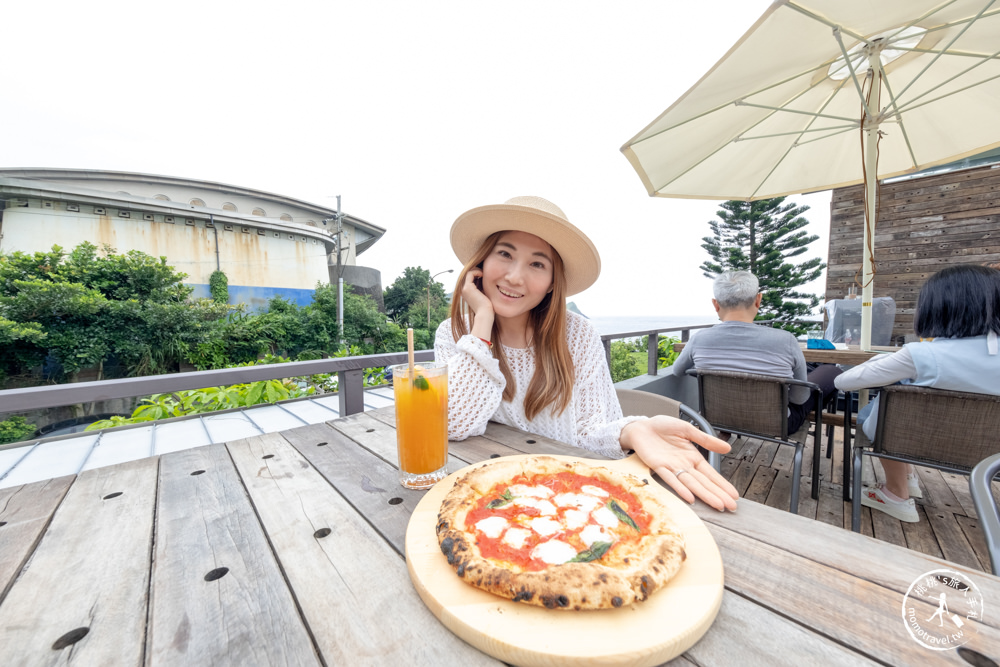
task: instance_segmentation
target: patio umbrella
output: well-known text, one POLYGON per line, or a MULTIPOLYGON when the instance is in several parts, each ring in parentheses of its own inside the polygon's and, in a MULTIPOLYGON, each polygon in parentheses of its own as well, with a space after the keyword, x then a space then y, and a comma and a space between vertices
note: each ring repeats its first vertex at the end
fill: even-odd
POLYGON ((866 183, 862 276, 862 349, 870 349, 874 230, 877 216, 877 179, 913 172, 1000 146, 1000 0, 780 0, 774 3, 726 55, 696 84, 621 149, 639 175, 651 196, 715 199, 752 200, 866 183))

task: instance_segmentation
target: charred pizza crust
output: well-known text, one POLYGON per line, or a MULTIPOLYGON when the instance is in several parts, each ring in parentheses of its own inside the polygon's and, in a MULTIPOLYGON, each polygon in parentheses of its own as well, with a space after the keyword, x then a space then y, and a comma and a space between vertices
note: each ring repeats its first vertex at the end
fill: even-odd
POLYGON ((625 606, 644 599, 663 586, 677 573, 686 557, 683 537, 670 520, 668 509, 647 489, 648 481, 600 467, 541 456, 523 459, 496 461, 476 468, 458 480, 443 501, 438 517, 437 532, 440 546, 449 563, 467 583, 513 601, 556 609, 605 609, 625 606), (480 499, 498 484, 507 483, 521 475, 555 474, 568 471, 585 477, 594 476, 618 486, 633 494, 652 517, 645 533, 630 549, 613 549, 598 561, 562 563, 539 571, 527 571, 512 563, 484 557, 476 543, 476 531, 466 525, 466 517, 480 499))

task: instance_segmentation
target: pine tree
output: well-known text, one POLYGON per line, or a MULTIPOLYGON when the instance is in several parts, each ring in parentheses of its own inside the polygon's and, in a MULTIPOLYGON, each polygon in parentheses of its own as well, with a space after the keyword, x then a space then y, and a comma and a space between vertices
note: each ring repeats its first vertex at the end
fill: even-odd
MULTIPOLYGON (((724 202, 717 213, 719 220, 708 221, 714 236, 704 237, 702 246, 712 258, 700 266, 706 277, 714 279, 719 273, 729 270, 746 270, 757 276, 763 297, 757 320, 791 320, 800 318, 811 313, 819 303, 819 296, 799 292, 794 289, 819 277, 826 265, 817 257, 797 264, 789 260, 806 252, 807 246, 818 238, 803 230, 809 221, 801 215, 810 207, 784 203, 785 196, 749 202, 734 200, 724 202)), ((784 328, 800 333, 805 330, 789 325, 784 328)))

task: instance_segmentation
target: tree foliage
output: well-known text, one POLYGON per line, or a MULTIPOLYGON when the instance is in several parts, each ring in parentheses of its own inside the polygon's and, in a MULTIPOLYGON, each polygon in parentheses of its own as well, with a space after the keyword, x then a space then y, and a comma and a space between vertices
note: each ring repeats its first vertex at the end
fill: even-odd
MULTIPOLYGON (((729 270, 746 270, 757 276, 763 296, 761 308, 757 319, 786 321, 800 318, 812 312, 819 303, 819 296, 800 292, 797 288, 819 277, 826 265, 818 258, 795 263, 792 258, 801 256, 818 237, 807 233, 804 229, 809 221, 802 216, 809 208, 785 202, 784 196, 750 202, 731 200, 723 203, 717 212, 718 220, 708 221, 713 236, 704 237, 702 246, 711 258, 700 266, 706 277, 715 278, 719 273, 729 270)), ((785 325, 788 330, 799 331, 794 325, 785 325)))
POLYGON ((376 303, 369 295, 356 293, 351 289, 345 289, 344 298, 344 340, 357 341, 365 354, 400 351, 406 351, 406 331, 393 322, 388 320, 385 314, 379 311, 376 303))
POLYGON ((448 307, 445 290, 441 283, 431 280, 430 272, 419 267, 407 267, 402 276, 396 279, 390 287, 385 290, 383 297, 387 314, 401 326, 427 330, 433 332, 439 323, 448 317, 448 307), (428 326, 428 285, 430 304, 430 323, 428 326))
MULTIPOLYGON (((301 306, 276 296, 263 312, 248 312, 243 305, 227 305, 221 297, 226 281, 221 271, 213 274, 214 299, 191 299, 192 288, 182 283, 187 274, 175 271, 164 257, 155 258, 134 250, 121 255, 106 245, 102 249, 85 242, 68 252, 56 245, 48 252, 0 254, 0 383, 11 376, 29 376, 44 367, 47 380, 70 381, 84 368, 98 368, 98 376, 143 375, 173 372, 186 362, 202 370, 256 362, 262 357, 281 355, 294 359, 311 359, 349 354, 341 340, 349 342, 351 354, 406 351, 406 331, 387 317, 369 296, 354 293, 349 287, 345 294, 343 333, 337 323, 337 287, 319 282, 309 305, 301 306)), ((416 349, 432 348, 434 329, 448 315, 444 289, 422 269, 413 266, 386 292, 401 318, 415 325, 416 349), (426 328, 428 283, 431 297, 431 328, 426 328)))

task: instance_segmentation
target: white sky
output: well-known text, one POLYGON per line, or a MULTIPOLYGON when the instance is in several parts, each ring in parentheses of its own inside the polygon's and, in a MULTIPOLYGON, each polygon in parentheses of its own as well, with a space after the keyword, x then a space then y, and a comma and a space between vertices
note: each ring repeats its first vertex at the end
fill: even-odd
MULTIPOLYGON (((151 3, 65 0, 5 3, 0 54, 6 67, 0 107, 3 135, 0 166, 107 169, 189 177, 260 189, 334 207, 340 193, 345 211, 387 229, 386 235, 358 261, 381 271, 385 288, 409 266, 456 273, 442 276, 449 291, 459 268, 447 240, 451 222, 466 209, 530 193, 553 201, 594 240, 602 255, 603 271, 598 284, 572 299, 587 315, 712 315, 710 282, 696 268, 708 257, 700 245, 719 202, 650 198, 619 148, 700 78, 769 6, 769 0, 573 2, 298 1, 270 2, 206 0, 151 3)), ((809 205, 810 232, 820 235, 808 256, 827 257, 830 192, 794 198, 809 205)), ((808 287, 821 294, 822 280, 808 287)))

